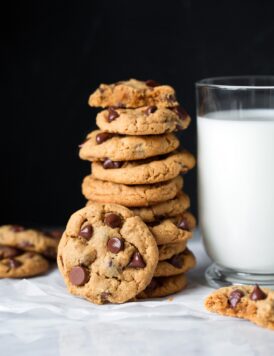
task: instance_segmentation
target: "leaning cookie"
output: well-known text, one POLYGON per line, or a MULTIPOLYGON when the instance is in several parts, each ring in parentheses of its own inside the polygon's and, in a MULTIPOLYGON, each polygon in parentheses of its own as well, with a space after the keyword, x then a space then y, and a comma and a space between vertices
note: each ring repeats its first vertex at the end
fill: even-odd
POLYGON ((57 254, 57 250, 59 239, 54 237, 49 233, 44 233, 40 231, 33 229, 29 229, 21 226, 15 225, 5 225, 0 227, 0 245, 6 245, 21 249, 25 251, 31 251, 35 252, 40 253, 46 257, 55 259, 57 254))
POLYGON ((164 261, 159 262, 155 271, 154 274, 155 277, 159 277, 164 276, 164 277, 171 276, 187 272, 188 271, 196 266, 196 261, 195 257, 191 251, 187 249, 186 249, 181 253, 173 256, 169 259, 164 261))
POLYGON ((95 178, 116 183, 132 185, 141 184, 153 184, 169 180, 174 178, 180 174, 187 172, 195 166, 195 159, 193 155, 185 150, 181 152, 174 152, 164 156, 160 156, 156 158, 153 157, 146 160, 142 160, 123 162, 114 162, 109 159, 103 162, 93 162, 92 169, 92 173, 95 178))
POLYGON ((147 224, 154 237, 156 241, 157 245, 172 244, 172 243, 187 242, 192 236, 193 232, 192 232, 196 225, 196 221, 193 215, 189 212, 185 212, 173 218, 169 218, 156 220, 147 224))
POLYGON ((145 207, 135 208, 130 209, 136 214, 141 217, 143 221, 148 222, 158 221, 161 218, 165 218, 174 217, 182 213, 190 207, 190 200, 188 196, 183 192, 179 192, 177 196, 172 199, 153 205, 145 207))
POLYGON ((179 145, 179 139, 173 134, 167 134, 155 136, 126 136, 116 135, 101 131, 95 130, 88 135, 86 140, 80 147, 79 155, 81 159, 92 161, 103 161, 106 166, 109 160, 115 162, 114 168, 121 161, 125 161, 145 159, 149 157, 166 154, 176 149, 179 145))
POLYGON ((152 205, 174 198, 182 188, 183 184, 183 180, 181 176, 179 176, 169 181, 152 185, 147 184, 131 186, 104 181, 96 179, 91 175, 86 177, 85 176, 82 186, 82 191, 87 200, 104 203, 105 202, 119 204, 129 207, 136 207, 152 205))
POLYGON ((187 112, 180 106, 172 108, 157 108, 157 106, 149 106, 133 109, 115 108, 111 107, 98 113, 96 120, 97 125, 102 131, 128 135, 158 135, 171 132, 184 130, 189 126, 191 119, 187 112))
POLYGON ((179 275, 167 277, 153 277, 152 281, 151 282, 144 291, 140 293, 137 297, 138 299, 142 299, 155 298, 164 297, 178 292, 184 289, 187 285, 187 279, 185 275, 183 274, 179 274, 179 275))
POLYGON ((134 108, 145 106, 155 105, 161 107, 171 107, 178 106, 178 102, 177 102, 174 89, 170 86, 166 85, 162 85, 153 80, 141 81, 135 79, 131 79, 126 81, 121 81, 111 84, 101 84, 99 88, 89 97, 89 105, 93 107, 104 107, 102 108, 113 106, 117 107, 134 108))
POLYGON ((73 294, 85 298, 93 303, 100 304, 108 302, 115 303, 123 303, 133 298, 143 290, 150 283, 158 261, 158 250, 154 238, 145 224, 127 208, 113 204, 98 204, 94 203, 74 213, 69 220, 66 230, 61 240, 58 250, 58 266, 69 291, 73 294))
POLYGON ((209 311, 227 316, 243 318, 251 321, 260 326, 274 330, 274 291, 267 288, 260 288, 258 285, 254 286, 244 286, 240 285, 238 286, 232 286, 221 288, 215 291, 208 296, 205 301, 205 308, 209 311))
POLYGON ((34 252, 25 252, 9 247, 4 246, 0 246, 0 255, 1 257, 1 252, 6 251, 4 253, 5 257, 1 259, 0 257, 0 278, 24 278, 36 276, 40 275, 48 271, 49 265, 48 261, 43 257, 41 255, 34 252))

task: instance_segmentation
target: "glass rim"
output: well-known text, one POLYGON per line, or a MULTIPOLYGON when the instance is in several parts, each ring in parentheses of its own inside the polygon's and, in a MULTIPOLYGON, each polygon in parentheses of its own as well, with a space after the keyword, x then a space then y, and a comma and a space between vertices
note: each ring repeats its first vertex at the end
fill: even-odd
POLYGON ((211 77, 202 79, 196 82, 195 85, 197 87, 201 87, 216 88, 232 90, 253 89, 251 90, 258 89, 274 89, 274 75, 246 75, 244 76, 227 76, 211 77), (260 81, 266 81, 273 82, 273 84, 269 85, 244 84, 239 85, 230 83, 229 85, 224 82, 242 81, 240 80, 253 82, 260 81), (222 84, 218 84, 219 81, 222 84))

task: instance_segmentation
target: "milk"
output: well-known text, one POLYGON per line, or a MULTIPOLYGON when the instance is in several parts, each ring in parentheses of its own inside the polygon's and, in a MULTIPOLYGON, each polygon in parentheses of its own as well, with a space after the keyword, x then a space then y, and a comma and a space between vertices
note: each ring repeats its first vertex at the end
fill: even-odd
POLYGON ((201 230, 208 255, 220 266, 233 269, 240 272, 259 273, 274 273, 274 110, 262 109, 237 111, 222 111, 202 117, 198 117, 198 166, 199 214, 201 230))

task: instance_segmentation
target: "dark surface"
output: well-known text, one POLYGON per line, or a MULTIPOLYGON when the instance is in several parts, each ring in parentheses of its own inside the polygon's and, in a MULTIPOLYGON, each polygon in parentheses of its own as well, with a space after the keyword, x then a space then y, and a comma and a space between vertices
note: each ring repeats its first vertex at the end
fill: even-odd
MULTIPOLYGON (((209 76, 251 74, 273 74, 274 60, 274 42, 273 1, 175 1, 171 2, 151 1, 75 1, 71 4, 66 1, 46 2, 21 2, 1 11, 2 83, 3 91, 1 109, 1 208, 0 223, 24 223, 48 225, 61 225, 65 223, 69 215, 84 204, 80 188, 81 180, 90 171, 89 163, 78 160, 78 145, 88 131, 94 127, 95 111, 87 106, 88 95, 102 82, 112 82, 131 77, 143 79, 152 79, 175 86, 181 103, 195 118, 195 102, 194 81, 209 76)), ((191 128, 181 136, 185 147, 196 153, 195 124, 194 119, 191 128)), ((193 200, 193 210, 196 211, 195 171, 186 177, 186 188, 193 200)))

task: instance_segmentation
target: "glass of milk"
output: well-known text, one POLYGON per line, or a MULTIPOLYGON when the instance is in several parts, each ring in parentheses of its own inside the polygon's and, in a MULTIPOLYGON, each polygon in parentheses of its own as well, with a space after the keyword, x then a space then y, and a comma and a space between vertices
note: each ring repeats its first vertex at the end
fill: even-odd
POLYGON ((258 284, 274 287, 274 76, 249 76, 247 77, 225 77, 205 79, 196 83, 197 103, 198 159, 198 178, 199 220, 201 232, 206 250, 213 263, 206 271, 206 279, 211 286, 217 287, 233 284, 258 284))

